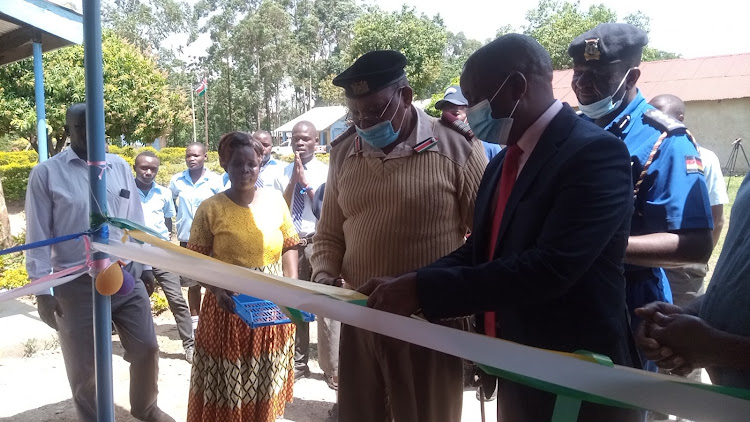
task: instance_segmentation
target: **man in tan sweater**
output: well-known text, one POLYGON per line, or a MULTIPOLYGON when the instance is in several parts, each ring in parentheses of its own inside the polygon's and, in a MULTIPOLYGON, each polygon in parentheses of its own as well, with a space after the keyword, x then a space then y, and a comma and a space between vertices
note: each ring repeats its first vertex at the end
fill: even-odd
MULTIPOLYGON (((344 88, 354 127, 332 143, 330 166, 322 214, 314 240, 316 247, 311 260, 314 281, 357 289, 372 277, 400 275, 428 264, 463 244, 465 234, 471 225, 477 189, 487 162, 481 142, 467 138, 412 105, 413 91, 408 84, 404 70, 406 58, 396 51, 375 51, 363 55, 349 68, 334 79, 333 83, 344 88)), ((338 401, 340 422, 387 422, 421 422, 460 421, 462 398, 462 365, 460 359, 343 324, 341 332, 338 401)))

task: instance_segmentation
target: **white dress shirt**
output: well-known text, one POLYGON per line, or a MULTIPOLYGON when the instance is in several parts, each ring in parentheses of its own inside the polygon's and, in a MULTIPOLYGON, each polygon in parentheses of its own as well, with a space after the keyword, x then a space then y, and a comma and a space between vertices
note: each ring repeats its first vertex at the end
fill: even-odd
MULTIPOLYGON (((29 243, 89 230, 90 200, 89 171, 87 163, 76 155, 72 148, 68 148, 50 159, 35 166, 30 173, 25 203, 26 221, 26 241, 29 243)), ((137 188, 129 165, 119 156, 106 153, 107 215, 126 219, 144 225, 144 218, 137 188)), ((26 251, 26 267, 30 279, 34 280, 46 275, 86 263, 85 239, 79 238, 53 245, 33 249, 26 251)), ((122 230, 109 226, 109 239, 119 239, 123 236, 122 230)))
POLYGON ((711 206, 726 204, 729 202, 726 186, 721 169, 721 165, 719 160, 715 153, 700 146, 698 149, 704 168, 704 173, 709 196, 709 201, 711 206))

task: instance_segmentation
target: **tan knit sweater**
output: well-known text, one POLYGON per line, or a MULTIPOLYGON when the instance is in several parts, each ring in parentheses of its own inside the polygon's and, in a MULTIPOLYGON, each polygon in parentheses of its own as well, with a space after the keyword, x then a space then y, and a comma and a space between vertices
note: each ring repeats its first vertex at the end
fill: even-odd
POLYGON ((313 278, 320 272, 343 277, 350 286, 357 288, 374 276, 396 276, 420 268, 451 252, 463 244, 467 229, 471 227, 476 194, 487 160, 481 143, 475 139, 471 141, 416 108, 417 123, 409 138, 387 155, 356 139, 356 133, 339 140, 332 149, 329 174, 312 256, 313 278), (434 144, 430 149, 420 152, 414 149, 434 144))

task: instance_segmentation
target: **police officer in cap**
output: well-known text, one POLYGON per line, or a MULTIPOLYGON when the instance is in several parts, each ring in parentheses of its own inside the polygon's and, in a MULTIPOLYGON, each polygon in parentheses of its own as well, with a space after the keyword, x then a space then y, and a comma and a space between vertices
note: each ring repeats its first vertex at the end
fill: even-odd
MULTIPOLYGON (((626 291, 628 306, 632 318, 631 327, 635 330, 640 323, 634 313, 634 309, 654 301, 671 301, 671 293, 663 267, 708 262, 712 248, 712 219, 706 185, 697 146, 684 125, 650 106, 636 85, 641 73, 639 67, 643 48, 648 42, 646 32, 631 25, 619 23, 604 23, 574 39, 567 50, 573 61, 572 88, 576 95, 584 117, 618 136, 625 142, 631 155, 635 207, 631 223, 631 231, 625 258, 626 291)), ((645 362, 646 369, 656 371, 655 362, 645 362)))
MULTIPOLYGON (((441 120, 449 125, 452 125, 469 138, 475 137, 469 126, 466 113, 468 105, 468 101, 463 95, 460 86, 454 85, 447 88, 443 98, 435 103, 435 108, 441 111, 441 120)), ((498 155, 502 148, 499 144, 491 143, 482 140, 482 142, 488 161, 498 155)))
MULTIPOLYGON (((316 247, 311 258, 314 281, 357 289, 374 277, 395 277, 424 266, 453 251, 464 243, 464 237, 472 222, 477 189, 487 162, 482 145, 476 138, 468 138, 453 128, 412 105, 413 93, 405 74, 406 57, 395 51, 373 51, 364 55, 332 81, 345 89, 352 127, 332 143, 329 172, 320 220, 314 240, 316 247)), ((460 421, 463 386, 462 361, 458 358, 354 327, 342 324, 340 344, 338 415, 340 421, 377 422, 460 421)), ((449 321, 454 328, 464 328, 465 321, 449 321)))

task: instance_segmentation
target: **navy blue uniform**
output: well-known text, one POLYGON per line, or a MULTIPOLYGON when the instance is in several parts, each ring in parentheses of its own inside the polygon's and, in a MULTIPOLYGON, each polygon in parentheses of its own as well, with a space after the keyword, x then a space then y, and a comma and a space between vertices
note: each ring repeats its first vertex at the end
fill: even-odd
MULTIPOLYGON (((635 197, 635 207, 631 224, 631 236, 690 229, 713 229, 713 224, 708 195, 699 154, 695 145, 688 136, 683 125, 670 128, 645 113, 655 108, 649 105, 639 90, 638 95, 606 128, 622 139, 630 152, 634 187, 640 178, 643 168, 662 133, 667 132, 653 159, 635 197)), ((671 291, 663 268, 650 268, 626 264, 625 275, 627 284, 626 297, 631 317, 635 308, 654 301, 671 302, 671 291)))

